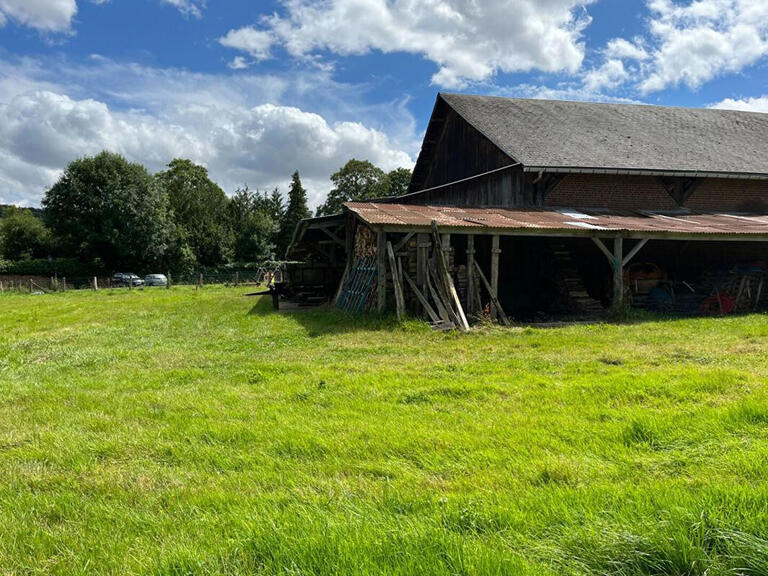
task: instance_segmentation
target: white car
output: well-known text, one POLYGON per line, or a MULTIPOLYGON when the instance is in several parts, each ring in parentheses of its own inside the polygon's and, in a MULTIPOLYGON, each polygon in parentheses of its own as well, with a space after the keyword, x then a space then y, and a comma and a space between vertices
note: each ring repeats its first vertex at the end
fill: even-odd
POLYGON ((168 282, 167 277, 163 274, 150 274, 145 277, 144 282, 145 286, 166 286, 168 282))

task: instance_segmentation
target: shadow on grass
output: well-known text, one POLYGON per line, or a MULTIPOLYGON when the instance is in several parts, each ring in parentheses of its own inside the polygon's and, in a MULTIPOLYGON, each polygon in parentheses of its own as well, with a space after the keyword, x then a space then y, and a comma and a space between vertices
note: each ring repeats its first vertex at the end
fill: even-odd
MULTIPOLYGON (((404 324, 398 322, 394 314, 379 315, 375 313, 371 313, 355 316, 345 313, 330 305, 275 311, 269 297, 259 297, 247 314, 257 316, 280 315, 289 316, 304 328, 311 337, 333 334, 398 329, 429 330, 429 325, 426 320, 411 316, 404 324)), ((715 318, 738 318, 767 312, 761 311, 723 316, 698 316, 652 312, 641 310, 630 310, 623 314, 594 318, 553 317, 545 322, 527 321, 514 322, 513 328, 560 328, 577 325, 637 325, 650 323, 675 322, 689 320, 705 320, 715 318)), ((479 329, 503 326, 484 321, 473 324, 473 329, 479 329)))
POLYGON ((379 315, 374 313, 355 316, 345 313, 330 305, 275 311, 270 298, 266 297, 259 297, 249 311, 248 315, 260 316, 281 315, 288 316, 304 328, 310 337, 317 337, 326 335, 367 331, 388 330, 400 329, 402 326, 393 315, 379 315))

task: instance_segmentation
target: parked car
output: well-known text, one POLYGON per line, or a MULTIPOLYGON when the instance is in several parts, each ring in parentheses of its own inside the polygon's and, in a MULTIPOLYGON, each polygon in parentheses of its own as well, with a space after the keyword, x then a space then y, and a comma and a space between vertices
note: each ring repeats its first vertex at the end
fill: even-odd
POLYGON ((150 274, 145 277, 144 282, 145 286, 166 286, 168 282, 166 275, 162 274, 150 274))
POLYGON ((140 286, 144 285, 144 281, 135 274, 131 273, 117 273, 112 277, 111 281, 113 286, 140 286))

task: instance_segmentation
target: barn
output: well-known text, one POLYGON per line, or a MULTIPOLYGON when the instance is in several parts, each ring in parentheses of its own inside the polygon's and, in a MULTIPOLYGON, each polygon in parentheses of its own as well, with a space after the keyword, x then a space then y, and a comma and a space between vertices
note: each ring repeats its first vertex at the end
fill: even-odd
POLYGON ((436 323, 463 325, 463 317, 537 318, 595 316, 632 306, 685 314, 726 313, 766 308, 768 290, 765 286, 768 232, 768 113, 616 104, 520 99, 440 93, 435 103, 407 195, 375 202, 347 202, 343 214, 300 222, 289 255, 308 264, 312 277, 294 280, 293 294, 313 288, 351 312, 394 310, 426 315, 436 323))

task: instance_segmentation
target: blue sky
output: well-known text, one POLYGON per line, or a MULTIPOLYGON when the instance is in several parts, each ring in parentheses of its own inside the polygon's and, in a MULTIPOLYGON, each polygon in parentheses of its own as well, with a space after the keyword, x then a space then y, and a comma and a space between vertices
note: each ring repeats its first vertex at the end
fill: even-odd
POLYGON ((369 159, 387 170, 414 162, 438 90, 524 97, 636 102, 685 106, 719 106, 768 112, 768 0, 257 0, 0 0, 0 202, 36 205, 69 160, 110 148, 157 171, 175 156, 188 157, 208 167, 212 177, 229 193, 243 184, 259 188, 283 186, 294 169, 300 169, 315 206, 330 187, 328 176, 351 157, 369 159))

